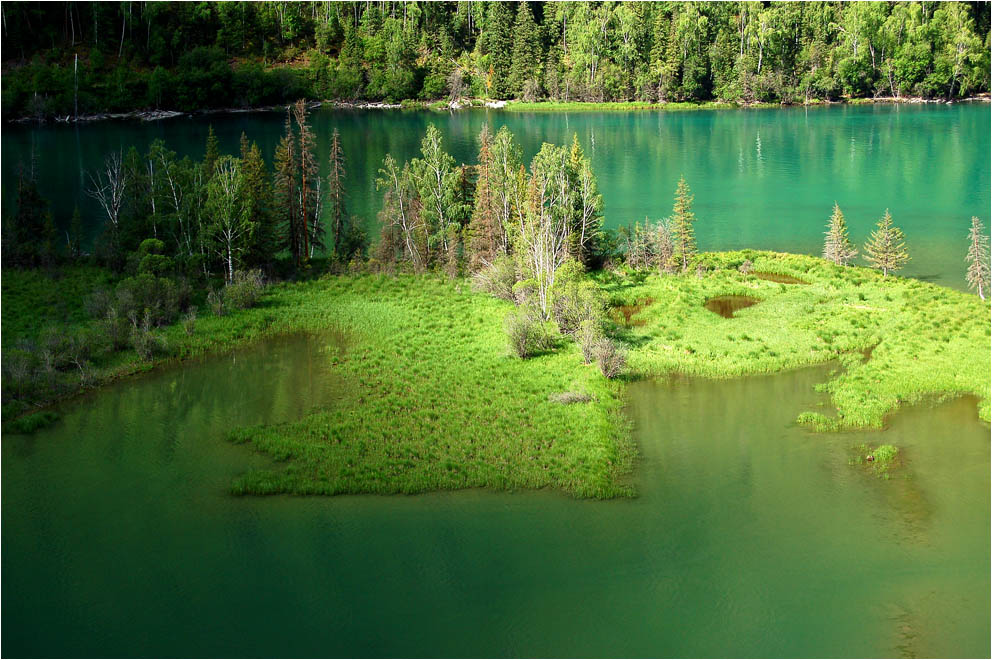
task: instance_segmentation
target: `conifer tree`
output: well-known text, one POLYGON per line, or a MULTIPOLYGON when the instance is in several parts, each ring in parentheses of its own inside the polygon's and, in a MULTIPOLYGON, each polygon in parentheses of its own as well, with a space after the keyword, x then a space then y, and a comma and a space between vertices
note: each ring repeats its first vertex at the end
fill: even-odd
POLYGON ((488 128, 485 124, 479 136, 478 176, 475 194, 475 203, 469 227, 469 268, 473 273, 492 263, 498 255, 505 252, 507 247, 501 240, 503 236, 499 220, 497 204, 493 189, 493 162, 488 128))
POLYGON ((510 74, 513 40, 511 35, 512 25, 512 18, 509 10, 504 2, 497 1, 487 3, 488 11, 486 22, 486 28, 483 32, 484 51, 489 57, 489 70, 487 74, 487 91, 493 98, 508 98, 510 90, 510 74))
POLYGON ((282 228, 282 243, 290 252, 295 263, 299 265, 301 258, 301 248, 299 218, 299 199, 297 191, 296 173, 297 167, 296 147, 289 113, 287 112, 283 135, 276 149, 274 157, 274 203, 277 219, 282 228))
POLYGON ((689 262, 696 253, 696 244, 693 226, 695 218, 692 208, 694 198, 691 194, 684 177, 680 177, 675 195, 675 201, 671 218, 671 230, 674 246, 673 259, 678 267, 684 272, 688 269, 689 262))
POLYGON ((219 141, 211 124, 208 128, 208 134, 205 151, 204 162, 205 175, 208 179, 212 177, 217 162, 220 156, 219 145, 219 141))
POLYGON ((249 143, 247 136, 243 133, 241 139, 241 160, 242 182, 241 190, 248 208, 248 219, 253 231, 248 241, 246 260, 251 263, 260 265, 270 261, 276 250, 276 238, 272 215, 272 188, 266 166, 258 145, 253 142, 249 143))
POLYGON ((845 265, 857 255, 857 250, 850 241, 845 219, 836 201, 829 223, 824 245, 823 258, 839 265, 845 265))
POLYGON ((510 92, 518 98, 523 95, 527 82, 537 80, 537 66, 541 58, 539 34, 538 29, 533 17, 529 2, 524 1, 517 4, 517 11, 513 31, 514 35, 510 76, 510 92))
POLYGON ((315 150, 315 136, 307 121, 307 110, 305 101, 300 98, 293 107, 293 116, 299 136, 298 149, 299 186, 301 222, 300 231, 301 247, 300 252, 304 259, 309 259, 312 253, 311 244, 315 239, 319 242, 320 220, 318 210, 321 205, 321 196, 318 165, 315 150))
POLYGON ((327 198, 333 243, 334 254, 339 259, 343 259, 348 256, 345 252, 344 240, 350 230, 347 225, 348 219, 345 202, 344 179, 346 175, 344 154, 341 147, 339 130, 335 128, 332 134, 329 158, 329 168, 327 198))
POLYGON ((909 259, 905 246, 903 231, 893 224, 889 211, 887 209, 877 225, 877 230, 872 233, 870 239, 864 248, 866 259, 871 266, 882 271, 884 278, 888 273, 901 269, 909 259))
POLYGON ((969 236, 969 247, 966 257, 968 267, 966 276, 969 288, 976 289, 981 299, 985 301, 985 293, 990 287, 990 250, 989 237, 984 234, 980 219, 973 216, 969 236))

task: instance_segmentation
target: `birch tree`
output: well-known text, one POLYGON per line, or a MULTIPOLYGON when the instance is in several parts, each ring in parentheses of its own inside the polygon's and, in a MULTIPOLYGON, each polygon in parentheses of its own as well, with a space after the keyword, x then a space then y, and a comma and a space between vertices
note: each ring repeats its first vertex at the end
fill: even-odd
POLYGON ((215 250, 225 266, 225 276, 227 283, 233 281, 236 264, 240 264, 242 255, 253 228, 250 218, 250 206, 242 190, 242 173, 240 161, 230 156, 221 156, 216 164, 214 174, 207 185, 207 209, 212 218, 210 232, 214 240, 215 250))

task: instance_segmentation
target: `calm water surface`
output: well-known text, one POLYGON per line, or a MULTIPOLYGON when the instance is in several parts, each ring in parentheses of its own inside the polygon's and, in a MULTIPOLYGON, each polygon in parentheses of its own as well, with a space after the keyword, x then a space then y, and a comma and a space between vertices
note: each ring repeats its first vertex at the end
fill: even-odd
POLYGON ((990 428, 978 420, 974 400, 902 411, 883 433, 810 435, 792 424, 797 413, 824 404, 812 385, 825 379, 825 368, 732 381, 679 380, 635 383, 629 389, 629 412, 641 454, 634 477, 640 498, 605 502, 576 501, 552 492, 495 493, 472 491, 408 497, 240 498, 226 494, 232 477, 267 460, 222 439, 228 426, 295 419, 314 406, 333 405, 339 386, 322 367, 327 339, 294 337, 129 380, 65 406, 63 421, 32 436, 4 436, 2 444, 3 656, 815 656, 985 656, 990 654, 990 428), (854 443, 892 441, 903 448, 907 466, 884 482, 847 463, 854 443))
MULTIPOLYGON (((668 216, 677 179, 684 174, 696 196, 698 245, 705 250, 748 247, 820 254, 825 225, 835 201, 842 205, 855 242, 861 246, 887 207, 905 233, 912 259, 904 273, 962 288, 970 217, 977 214, 988 227, 990 212, 990 105, 965 103, 952 105, 895 105, 714 111, 557 113, 517 113, 479 110, 453 113, 319 110, 313 114, 320 158, 325 161, 333 128, 339 128, 348 163, 350 209, 371 227, 382 201, 374 189, 375 173, 387 151, 401 161, 416 156, 427 124, 433 121, 444 134, 447 149, 460 162, 475 162, 476 137, 484 123, 495 129, 504 124, 516 135, 528 163, 544 141, 566 143, 576 134, 593 163, 605 201, 608 227, 668 216)), ((201 159, 209 124, 214 125, 223 149, 236 154, 242 131, 258 142, 269 163, 283 128, 283 114, 271 112, 176 119, 157 122, 105 122, 82 126, 4 127, 2 146, 3 209, 10 212, 19 162, 27 162, 34 148, 42 193, 51 199, 57 223, 67 228, 74 204, 80 204, 91 238, 101 222, 96 204, 82 194, 86 170, 95 170, 108 152, 133 145, 145 152, 152 139, 163 138, 172 150, 201 159)))

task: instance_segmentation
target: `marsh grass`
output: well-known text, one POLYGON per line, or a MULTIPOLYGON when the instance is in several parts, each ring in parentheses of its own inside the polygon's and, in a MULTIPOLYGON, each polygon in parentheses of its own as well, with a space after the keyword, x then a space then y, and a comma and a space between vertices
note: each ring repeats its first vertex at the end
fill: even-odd
POLYGON ((882 428, 886 416, 900 406, 932 397, 973 394, 980 399, 979 416, 990 421, 989 308, 977 296, 912 279, 883 276, 868 268, 836 266, 816 257, 748 250, 700 255, 699 260, 710 268, 702 278, 653 274, 639 283, 621 273, 600 273, 595 276, 614 302, 650 297, 656 301, 638 315, 647 322, 639 327, 619 327, 615 330, 630 345, 629 368, 642 377, 675 373, 722 378, 777 371, 839 360, 843 367, 824 385, 837 411, 832 418, 819 413, 803 413, 797 421, 820 430, 882 428), (758 297, 762 303, 735 312, 734 318, 725 319, 704 308, 707 299, 726 295, 758 297), (737 271, 738 265, 750 258, 756 271, 781 273, 808 282, 807 286, 795 286, 762 280, 737 271))
POLYGON ((234 482, 233 493, 246 494, 416 493, 435 490, 481 487, 499 490, 556 488, 579 497, 611 497, 632 492, 621 482, 632 467, 634 449, 621 413, 620 387, 603 379, 594 366, 585 366, 574 343, 523 361, 509 356, 501 322, 514 306, 479 293, 459 292, 457 284, 429 276, 330 278, 303 286, 283 287, 270 295, 281 323, 318 325, 332 319, 352 334, 353 343, 330 368, 349 383, 348 394, 336 405, 289 424, 233 430, 229 438, 277 459, 274 468, 245 474, 234 482), (584 404, 563 406, 561 392, 583 392, 584 404))

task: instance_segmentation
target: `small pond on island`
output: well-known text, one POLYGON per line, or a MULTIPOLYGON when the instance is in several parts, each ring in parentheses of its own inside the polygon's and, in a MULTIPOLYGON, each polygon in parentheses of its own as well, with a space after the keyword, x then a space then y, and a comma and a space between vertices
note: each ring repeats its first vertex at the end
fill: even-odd
POLYGON ((640 497, 613 501, 579 501, 554 492, 455 492, 406 497, 233 497, 227 491, 233 477, 268 460, 223 439, 229 427, 297 418, 314 406, 333 405, 341 387, 326 371, 328 339, 294 336, 140 376, 62 406, 63 420, 31 436, 5 435, 2 442, 3 656, 527 656, 826 656, 986 656, 990 650, 990 435, 969 398, 901 411, 884 433, 814 434, 794 426, 795 415, 825 403, 812 387, 825 379, 827 367, 735 380, 673 379, 629 384, 627 410, 640 451, 633 479, 640 497), (886 482, 849 463, 851 446, 883 442, 898 444, 906 463, 886 482))
POLYGON ((705 303, 705 307, 709 310, 725 318, 733 318, 736 312, 759 303, 759 299, 747 296, 737 295, 726 295, 710 298, 705 303))

